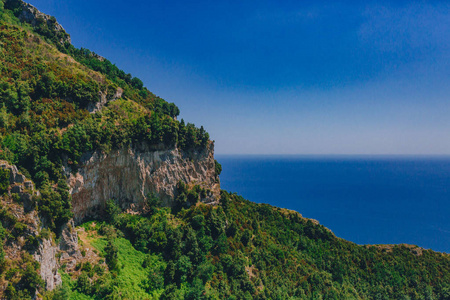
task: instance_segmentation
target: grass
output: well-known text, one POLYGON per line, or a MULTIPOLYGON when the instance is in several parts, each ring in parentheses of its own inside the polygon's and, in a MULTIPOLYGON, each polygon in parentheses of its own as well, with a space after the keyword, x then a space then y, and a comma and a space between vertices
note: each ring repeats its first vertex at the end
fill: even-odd
MULTIPOLYGON (((117 276, 114 280, 115 284, 114 288, 117 295, 122 299, 147 299, 149 300, 158 299, 164 289, 157 290, 151 293, 147 293, 144 287, 143 282, 147 279, 149 268, 145 269, 142 263, 147 255, 135 249, 130 242, 130 241, 122 237, 117 237, 113 240, 118 250, 119 270, 117 276)), ((96 299, 80 293, 76 290, 76 280, 71 279, 69 274, 63 274, 62 277, 64 285, 71 291, 67 299, 79 300, 96 299)), ((105 236, 96 235, 91 231, 89 235, 89 242, 91 246, 97 250, 100 256, 105 256, 104 250, 107 244, 107 240, 105 236)), ((156 268, 158 265, 163 264, 162 259, 153 254, 151 268, 156 268)), ((88 230, 96 230, 88 222, 80 226, 88 230)))

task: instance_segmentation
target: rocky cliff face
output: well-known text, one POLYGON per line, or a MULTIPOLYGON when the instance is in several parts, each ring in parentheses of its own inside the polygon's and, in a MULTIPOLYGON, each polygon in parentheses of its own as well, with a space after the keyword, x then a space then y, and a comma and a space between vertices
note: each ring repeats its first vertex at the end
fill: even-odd
POLYGON ((24 2, 20 0, 6 0, 5 4, 7 8, 14 9, 19 7, 21 11, 18 16, 21 21, 26 22, 30 24, 35 27, 40 23, 45 22, 49 29, 59 33, 63 33, 60 38, 59 42, 62 44, 71 43, 70 37, 59 23, 57 23, 55 18, 41 12, 36 8, 32 5, 24 2))
POLYGON ((79 224, 85 217, 95 217, 100 215, 109 199, 114 199, 124 209, 138 211, 144 206, 147 194, 152 193, 159 197, 165 206, 172 206, 177 195, 176 185, 181 180, 189 186, 197 184, 207 190, 207 196, 203 201, 207 203, 214 203, 218 201, 220 193, 219 177, 215 175, 214 146, 211 142, 205 151, 198 153, 185 153, 177 149, 145 149, 141 150, 127 149, 116 150, 106 154, 96 152, 86 155, 82 160, 78 172, 73 175, 67 167, 68 182, 72 196, 72 202, 75 222, 79 224))
MULTIPOLYGON (((208 192, 202 201, 213 204, 218 201, 220 194, 220 186, 219 179, 215 172, 214 146, 211 142, 203 152, 185 153, 177 149, 149 149, 142 146, 140 150, 127 148, 113 151, 107 154, 96 152, 84 155, 79 170, 75 173, 70 173, 70 168, 66 168, 72 200, 75 223, 79 223, 87 217, 96 217, 101 215, 107 200, 114 199, 124 209, 131 211, 139 212, 145 204, 147 196, 152 193, 160 198, 165 206, 172 206, 177 193, 177 182, 182 181, 189 186, 199 185, 208 192)), ((34 259, 40 263, 40 275, 44 279, 47 290, 51 290, 61 283, 61 278, 57 271, 61 263, 72 269, 81 257, 74 221, 71 221, 63 227, 58 245, 50 239, 40 239, 37 248, 32 252, 34 259)), ((18 194, 21 204, 9 200, 0 204, 12 211, 15 217, 27 224, 26 235, 39 238, 41 227, 41 222, 32 199, 33 195, 39 195, 39 191, 35 190, 33 183, 17 170, 16 166, 12 165, 5 161, 0 161, 0 168, 9 170, 9 176, 10 186, 8 190, 9 195, 18 194)), ((5 247, 8 259, 19 259, 21 252, 25 251, 23 237, 5 247)))
POLYGON ((50 238, 41 238, 40 233, 42 229, 42 223, 40 219, 33 200, 33 196, 39 196, 39 191, 35 190, 32 182, 19 172, 16 166, 10 164, 6 161, 0 161, 0 168, 5 169, 9 171, 9 184, 8 193, 9 197, 4 197, 0 198, 0 208, 9 213, 19 222, 24 225, 23 234, 16 239, 13 239, 5 245, 5 258, 9 260, 19 260, 24 251, 30 252, 36 261, 40 262, 40 274, 45 283, 46 290, 52 290, 63 281, 57 271, 60 265, 57 255, 59 253, 60 257, 65 259, 65 263, 74 265, 81 254, 78 247, 78 241, 77 232, 73 230, 74 226, 73 221, 63 226, 59 244, 57 244, 50 238), (33 249, 26 245, 25 239, 29 237, 33 237, 39 240, 37 247, 33 249), (14 194, 18 195, 17 200, 11 200, 16 197, 10 197, 14 194))

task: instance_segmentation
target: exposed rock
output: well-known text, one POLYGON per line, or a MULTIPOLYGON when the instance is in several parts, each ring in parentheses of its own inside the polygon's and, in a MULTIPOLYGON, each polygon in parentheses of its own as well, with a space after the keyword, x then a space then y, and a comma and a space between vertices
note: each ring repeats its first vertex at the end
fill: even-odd
POLYGON ((21 185, 14 185, 11 189, 11 193, 15 193, 20 194, 23 192, 23 186, 21 185))
POLYGON ((30 181, 26 181, 24 182, 24 186, 26 189, 33 190, 34 188, 34 186, 32 182, 30 181))
POLYGON ((62 283, 61 277, 57 271, 59 266, 56 257, 57 252, 59 250, 57 246, 53 245, 51 240, 44 239, 40 245, 34 257, 40 264, 40 270, 41 276, 45 282, 47 290, 52 290, 58 285, 62 283))
POLYGON ((61 236, 60 245, 60 250, 67 252, 69 255, 76 256, 81 255, 78 248, 78 237, 73 220, 70 220, 67 224, 63 226, 61 236))
POLYGON ((366 248, 374 247, 379 249, 386 253, 390 253, 392 252, 394 248, 404 248, 409 250, 413 255, 418 256, 422 256, 423 254, 424 248, 414 245, 412 245, 403 243, 401 244, 387 244, 369 245, 365 245, 366 248))
POLYGON ((46 290, 52 290, 62 283, 61 277, 57 272, 60 266, 60 262, 65 263, 70 268, 75 267, 76 261, 82 257, 81 253, 78 246, 78 235, 74 228, 73 219, 63 226, 59 245, 54 245, 51 240, 45 239, 40 243, 39 247, 33 257, 40 263, 40 274, 46 284, 46 290), (57 256, 58 252, 60 255, 60 261, 58 261, 57 256))
POLYGON ((93 54, 91 55, 97 59, 102 62, 106 60, 105 59, 104 57, 99 55, 95 53, 91 53, 93 54))
POLYGON ((29 197, 24 194, 32 196, 33 194, 37 194, 37 191, 34 191, 34 186, 32 181, 28 180, 24 175, 20 173, 15 165, 11 165, 6 161, 1 160, 0 163, 0 168, 9 170, 10 182, 11 185, 10 192, 19 194, 20 197, 29 197))
POLYGON ((119 87, 114 94, 111 99, 107 99, 107 94, 103 92, 99 92, 99 95, 100 101, 93 103, 92 102, 88 104, 88 108, 87 108, 90 113, 94 113, 102 109, 108 102, 116 100, 121 98, 123 93, 123 90, 119 87))
MULTIPOLYGON (((177 182, 182 181, 189 186, 197 184, 207 190, 206 197, 202 201, 209 203, 216 203, 220 195, 220 186, 219 179, 215 173, 214 146, 211 142, 206 149, 200 152, 186 153, 177 149, 166 149, 162 146, 150 149, 143 146, 138 150, 129 148, 112 151, 107 154, 98 151, 84 156, 76 174, 70 173, 69 167, 65 168, 72 197, 72 202, 75 222, 79 223, 86 217, 94 217, 100 215, 104 208, 107 200, 114 199, 125 209, 134 212, 142 211, 148 194, 153 193, 161 199, 164 205, 172 206, 177 195, 177 182)), ((46 239, 42 240, 34 254, 34 258, 41 264, 40 273, 46 284, 46 289, 51 290, 61 283, 61 278, 57 271, 61 263, 70 268, 74 268, 77 261, 82 258, 78 245, 78 236, 72 221, 63 226, 59 245, 53 245, 51 240, 46 239), (59 252, 60 260, 56 259, 59 252)), ((29 218, 26 234, 37 237, 40 221, 32 199, 33 195, 38 193, 34 188, 34 184, 18 171, 17 167, 5 161, 0 161, 0 168, 8 169, 10 173, 10 193, 17 193, 22 201, 23 205, 8 203, 9 207, 18 207, 11 212, 19 219, 29 218), (27 210, 32 213, 26 215, 27 210)), ((9 246, 6 252, 10 258, 19 255, 25 241, 19 241, 9 246)))
POLYGON ((12 2, 17 2, 17 4, 11 4, 14 5, 20 5, 22 10, 19 16, 20 20, 28 23, 35 27, 41 22, 45 22, 49 28, 57 32, 62 32, 61 38, 59 42, 64 45, 66 42, 71 43, 70 37, 59 23, 57 23, 55 18, 41 12, 36 8, 33 5, 20 1, 7 0, 6 3, 7 5, 12 2))
POLYGON ((15 181, 17 183, 24 183, 26 179, 24 175, 17 173, 15 176, 14 182, 15 181))
POLYGON ((117 150, 104 154, 97 151, 84 157, 76 174, 71 174, 70 169, 66 169, 72 200, 75 223, 80 223, 85 217, 95 217, 100 215, 109 199, 114 199, 124 209, 138 209, 142 208, 149 193, 153 193, 161 199, 166 206, 172 206, 177 195, 176 186, 180 180, 189 185, 197 184, 210 191, 204 202, 209 203, 216 203, 220 195, 220 187, 219 178, 215 175, 214 146, 211 142, 207 149, 199 153, 187 154, 177 149, 163 150, 154 150, 146 149, 142 150, 128 149, 117 150))
POLYGON ((35 209, 35 203, 34 203, 32 194, 26 193, 21 193, 20 196, 20 200, 23 204, 23 205, 25 212, 28 212, 34 209, 35 209))
MULTIPOLYGON (((39 194, 34 189, 33 183, 20 173, 15 165, 11 165, 5 161, 0 161, 0 168, 9 170, 10 174, 10 185, 9 192, 18 194, 23 205, 21 205, 8 198, 1 204, 8 207, 11 214, 27 226, 24 231, 23 236, 30 236, 37 237, 39 234, 39 228, 41 223, 32 198, 34 194, 39 194)), ((53 245, 51 239, 45 239, 40 242, 39 246, 34 252, 33 256, 40 264, 40 275, 46 283, 46 289, 51 290, 61 283, 61 277, 57 272, 59 265, 56 256, 61 247, 53 245)), ((25 243, 22 236, 16 240, 8 244, 5 250, 7 259, 19 259, 21 252, 25 243)), ((69 226, 64 227, 61 243, 65 242, 64 249, 70 249, 71 254, 77 251, 77 237, 76 233, 64 233, 69 226), (74 246, 73 244, 74 239, 76 241, 74 246)))
POLYGON ((69 268, 73 268, 75 265, 78 258, 79 260, 82 256, 78 246, 78 235, 75 229, 73 220, 71 220, 63 227, 61 235, 59 247, 60 251, 62 251, 61 256, 61 262, 66 264, 69 268))

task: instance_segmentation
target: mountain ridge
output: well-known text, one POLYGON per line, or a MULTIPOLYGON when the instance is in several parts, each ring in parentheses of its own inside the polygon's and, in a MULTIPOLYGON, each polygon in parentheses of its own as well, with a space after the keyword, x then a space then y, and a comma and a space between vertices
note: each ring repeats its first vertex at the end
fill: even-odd
POLYGON ((314 220, 303 218, 300 213, 263 204, 252 203, 235 194, 220 190, 221 165, 214 159, 214 145, 205 129, 177 119, 180 109, 147 90, 141 81, 119 69, 109 61, 85 49, 77 49, 71 45, 68 36, 52 17, 44 16, 20 0, 2 0, 0 28, 0 160, 0 202, 0 297, 10 299, 359 299, 448 299, 450 295, 450 259, 448 255, 403 245, 360 246, 336 237, 332 232, 314 220), (24 9, 34 16, 20 20, 24 9))

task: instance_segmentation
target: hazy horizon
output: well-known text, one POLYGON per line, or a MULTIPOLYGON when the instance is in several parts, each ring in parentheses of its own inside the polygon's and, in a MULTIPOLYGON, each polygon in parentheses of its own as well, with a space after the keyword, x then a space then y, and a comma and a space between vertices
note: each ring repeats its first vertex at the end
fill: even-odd
POLYGON ((71 36, 74 46, 87 48, 107 58, 121 68, 139 78, 155 94, 178 105, 185 121, 204 126, 216 144, 216 154, 325 154, 450 155, 450 3, 443 1, 317 1, 310 3, 291 1, 210 2, 200 1, 189 3, 174 1, 135 1, 131 4, 124 1, 50 0, 28 0, 41 11, 55 16, 71 36))

